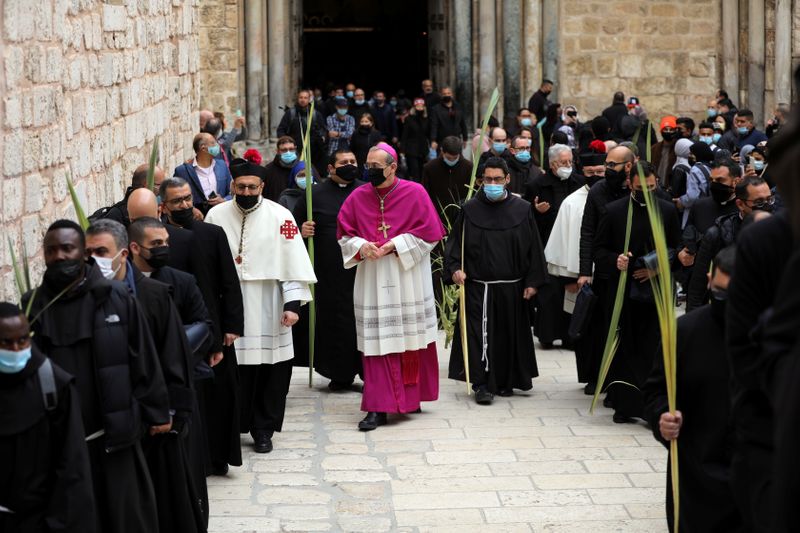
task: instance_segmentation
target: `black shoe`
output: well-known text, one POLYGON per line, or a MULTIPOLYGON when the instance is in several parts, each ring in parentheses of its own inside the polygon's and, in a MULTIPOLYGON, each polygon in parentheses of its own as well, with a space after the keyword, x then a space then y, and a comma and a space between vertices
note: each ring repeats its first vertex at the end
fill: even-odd
POLYGON ((346 382, 331 380, 328 386, 328 390, 335 392, 349 390, 352 388, 353 382, 346 382))
POLYGON ((264 432, 265 433, 259 433, 253 436, 254 440, 254 449, 256 453, 270 453, 273 449, 273 445, 271 440, 272 434, 264 432))
POLYGON ((589 396, 593 396, 595 394, 596 390, 596 384, 592 383, 589 383, 585 385, 584 390, 584 394, 589 396))
POLYGON ((370 431, 374 430, 378 427, 387 424, 387 417, 386 413, 372 412, 368 412, 368 413, 363 420, 359 422, 358 429, 362 431, 370 431))
POLYGON ((489 405, 492 403, 494 395, 484 386, 482 386, 475 390, 475 400, 477 404, 482 405, 489 405))
POLYGON ((510 397, 514 395, 513 389, 506 389, 498 391, 498 396, 505 397, 510 397))
POLYGON ((617 424, 633 424, 638 421, 634 418, 633 418, 620 414, 615 413, 613 416, 613 422, 617 424))
POLYGON ((607 408, 613 408, 613 403, 611 399, 607 396, 603 399, 603 406, 607 408))
POLYGON ((229 470, 229 465, 226 463, 222 463, 212 462, 211 475, 218 476, 226 476, 229 470))
POLYGON ((553 349, 554 345, 553 342, 540 342, 540 345, 542 349, 548 350, 553 349))

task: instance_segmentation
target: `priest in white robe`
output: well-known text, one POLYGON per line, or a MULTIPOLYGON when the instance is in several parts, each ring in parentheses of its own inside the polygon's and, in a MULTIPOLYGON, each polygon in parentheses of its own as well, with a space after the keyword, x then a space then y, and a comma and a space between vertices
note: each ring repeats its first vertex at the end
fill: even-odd
POLYGON ((356 189, 345 201, 339 213, 337 237, 341 246, 345 268, 357 267, 354 296, 358 348, 363 357, 364 381, 362 409, 369 414, 359 423, 359 430, 370 431, 387 422, 387 413, 419 412, 421 401, 435 401, 438 397, 438 362, 436 344, 438 330, 431 271, 430 252, 446 233, 425 189, 415 182, 399 179, 396 175, 398 161, 395 149, 381 142, 370 150, 367 158, 368 176, 370 183, 356 189))
POLYGON ((292 214, 285 208, 262 197, 263 182, 256 166, 241 158, 231 162, 235 199, 216 206, 208 212, 205 221, 222 227, 226 234, 240 281, 244 305, 244 335, 234 342, 241 375, 242 399, 241 432, 251 432, 256 452, 267 453, 272 450, 272 436, 275 431, 281 431, 292 369, 293 349, 291 327, 298 321, 300 307, 312 299, 309 284, 317 282, 314 271, 292 214))
MULTIPOLYGON (((597 144, 604 148, 600 143, 593 143, 590 151, 579 155, 580 170, 585 178, 585 185, 575 191, 564 200, 559 210, 549 239, 545 248, 545 255, 549 275, 560 277, 560 282, 565 285, 565 298, 571 301, 573 306, 579 288, 577 282, 580 270, 580 242, 581 228, 585 206, 591 186, 605 176, 605 153, 596 148, 597 144)), ((598 373, 593 371, 597 364, 591 361, 592 336, 574 341, 579 383, 593 383, 598 373)), ((587 386, 586 391, 594 392, 594 385, 587 386)))

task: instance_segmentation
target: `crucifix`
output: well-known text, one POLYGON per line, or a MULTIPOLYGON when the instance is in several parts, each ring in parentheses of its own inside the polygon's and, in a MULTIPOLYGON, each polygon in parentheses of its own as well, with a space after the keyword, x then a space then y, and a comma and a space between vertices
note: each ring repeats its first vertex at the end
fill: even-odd
POLYGON ((382 225, 377 228, 378 230, 383 232, 383 237, 386 238, 388 237, 387 230, 391 228, 391 226, 387 225, 383 219, 382 221, 382 225))

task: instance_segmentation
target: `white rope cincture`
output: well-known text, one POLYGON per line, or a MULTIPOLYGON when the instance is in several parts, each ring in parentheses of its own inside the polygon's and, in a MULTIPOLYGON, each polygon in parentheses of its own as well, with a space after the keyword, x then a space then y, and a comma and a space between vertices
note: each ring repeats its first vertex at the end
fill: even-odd
POLYGON ((511 284, 520 282, 522 278, 514 280, 496 280, 492 281, 472 280, 484 285, 484 291, 482 307, 482 353, 481 362, 484 363, 484 369, 487 373, 489 371, 488 348, 488 317, 487 313, 488 293, 489 285, 500 284, 511 284))

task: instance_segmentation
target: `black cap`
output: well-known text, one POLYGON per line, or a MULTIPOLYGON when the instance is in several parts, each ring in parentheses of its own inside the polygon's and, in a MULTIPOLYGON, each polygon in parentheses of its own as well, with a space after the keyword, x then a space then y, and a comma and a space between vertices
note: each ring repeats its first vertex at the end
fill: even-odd
POLYGON ((256 176, 263 180, 266 180, 266 169, 259 165, 254 164, 244 159, 236 158, 231 161, 230 166, 230 171, 233 179, 244 176, 256 176))

